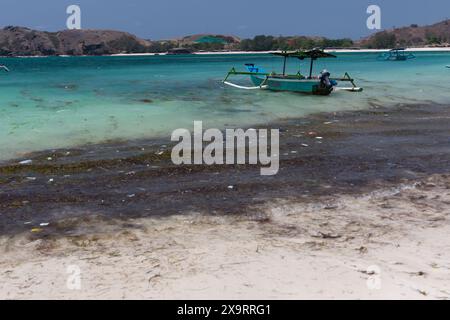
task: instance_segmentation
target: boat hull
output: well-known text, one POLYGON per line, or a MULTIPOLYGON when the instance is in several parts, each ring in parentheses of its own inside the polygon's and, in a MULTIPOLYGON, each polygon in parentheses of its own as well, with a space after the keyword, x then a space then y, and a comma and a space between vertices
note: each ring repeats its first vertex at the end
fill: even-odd
POLYGON ((251 76, 252 82, 257 86, 265 86, 268 90, 277 91, 284 91, 302 93, 306 94, 321 95, 329 95, 333 91, 332 87, 328 88, 323 86, 319 80, 311 79, 302 79, 282 78, 268 77, 267 79, 255 76, 251 76))

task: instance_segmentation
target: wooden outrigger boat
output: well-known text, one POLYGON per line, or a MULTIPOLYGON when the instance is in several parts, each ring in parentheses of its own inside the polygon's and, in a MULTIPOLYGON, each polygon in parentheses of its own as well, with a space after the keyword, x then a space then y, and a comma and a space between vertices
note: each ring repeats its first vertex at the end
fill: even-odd
POLYGON ((275 91, 285 91, 294 92, 317 95, 328 95, 334 91, 343 90, 353 92, 361 92, 363 89, 355 85, 354 80, 346 72, 343 78, 331 78, 329 71, 323 70, 318 77, 313 77, 313 65, 316 60, 320 58, 336 58, 336 56, 318 49, 308 51, 298 51, 288 52, 286 51, 273 54, 284 58, 283 69, 282 74, 272 73, 267 73, 262 69, 252 64, 246 64, 248 72, 240 72, 232 68, 227 75, 223 82, 227 85, 237 88, 250 90, 255 89, 263 89, 275 91), (308 78, 304 76, 299 72, 293 75, 286 74, 286 66, 288 58, 295 58, 300 60, 311 59, 310 69, 308 78), (234 75, 245 75, 249 76, 255 87, 244 87, 228 81, 229 78, 234 75), (351 82, 352 87, 337 87, 339 81, 351 82))
POLYGON ((411 53, 407 53, 404 48, 396 48, 398 49, 393 49, 383 54, 378 57, 379 60, 390 61, 404 61, 417 58, 411 53))

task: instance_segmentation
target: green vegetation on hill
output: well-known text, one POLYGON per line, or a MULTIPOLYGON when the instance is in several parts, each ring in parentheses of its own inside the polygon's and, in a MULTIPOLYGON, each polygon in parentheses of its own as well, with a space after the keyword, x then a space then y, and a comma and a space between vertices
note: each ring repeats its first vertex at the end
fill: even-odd
POLYGON ((395 34, 390 33, 385 31, 378 33, 374 35, 370 42, 367 45, 368 48, 373 49, 377 49, 392 48, 396 46, 397 44, 396 38, 395 34))
POLYGON ((225 50, 248 51, 262 51, 285 50, 311 49, 316 47, 327 48, 346 48, 354 46, 352 39, 330 39, 318 37, 313 38, 301 36, 293 37, 278 37, 262 35, 258 35, 251 39, 244 39, 240 42, 236 41, 232 43, 222 43, 218 41, 204 42, 187 42, 185 41, 181 42, 171 41, 153 42, 150 49, 153 52, 164 52, 179 46, 193 51, 218 51, 225 50))
POLYGON ((335 48, 352 47, 354 44, 351 39, 334 39, 305 37, 301 36, 295 37, 278 37, 259 35, 251 39, 242 40, 239 46, 239 49, 245 51, 259 51, 284 50, 311 49, 317 47, 331 47, 335 48))

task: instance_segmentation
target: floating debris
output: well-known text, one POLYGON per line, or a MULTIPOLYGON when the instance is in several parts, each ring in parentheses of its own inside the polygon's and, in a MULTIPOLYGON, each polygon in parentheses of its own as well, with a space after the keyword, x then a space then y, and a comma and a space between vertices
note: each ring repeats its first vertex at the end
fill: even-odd
POLYGON ((421 295, 426 296, 429 294, 424 290, 417 289, 417 290, 421 295))
POLYGON ((141 99, 137 101, 144 103, 149 104, 153 103, 153 100, 149 99, 141 99))
POLYGON ((358 250, 360 254, 364 254, 368 253, 368 249, 367 247, 361 246, 361 247, 356 250, 358 250))
POLYGON ((423 271, 420 271, 416 272, 410 272, 409 274, 413 276, 426 276, 427 274, 427 273, 423 271))
POLYGON ((342 237, 341 235, 337 234, 322 232, 320 231, 316 234, 315 234, 311 236, 317 238, 330 239, 337 239, 342 237))

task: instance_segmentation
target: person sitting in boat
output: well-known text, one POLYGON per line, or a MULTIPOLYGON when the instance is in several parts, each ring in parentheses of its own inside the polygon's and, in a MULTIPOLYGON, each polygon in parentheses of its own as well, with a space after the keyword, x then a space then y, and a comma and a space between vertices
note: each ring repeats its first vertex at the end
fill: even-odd
POLYGON ((334 80, 330 79, 331 74, 325 69, 320 73, 319 78, 320 81, 322 86, 329 89, 337 85, 337 82, 334 80))
POLYGON ((320 73, 319 77, 321 84, 323 87, 330 88, 333 86, 330 80, 330 78, 331 74, 325 69, 320 73))

